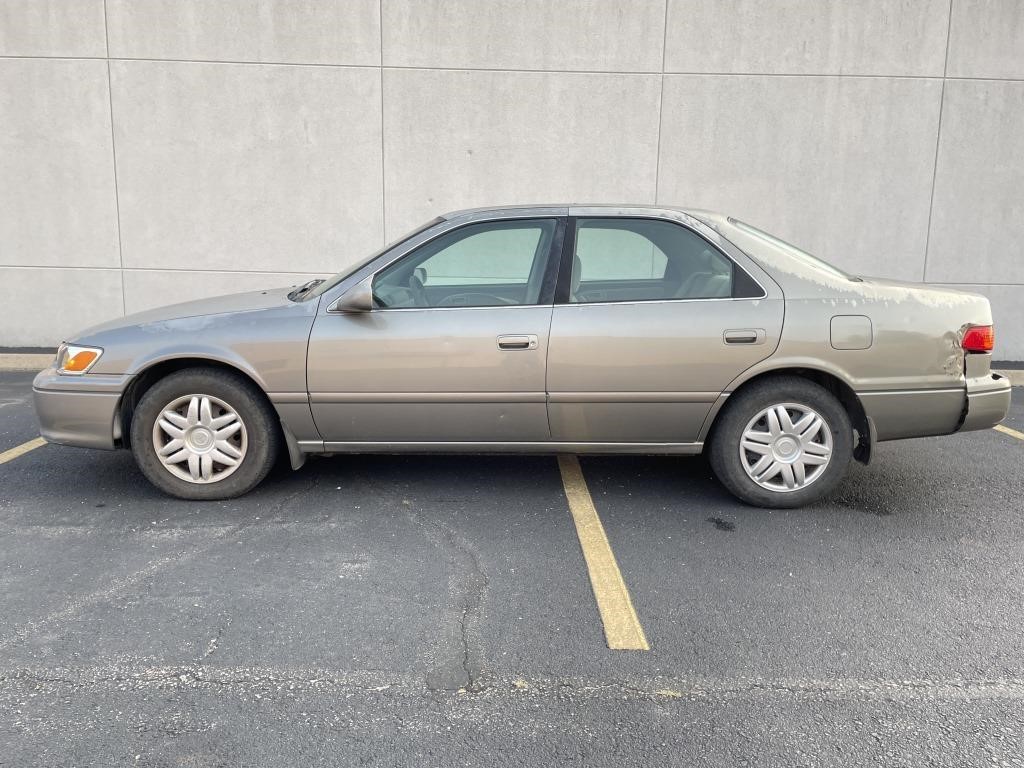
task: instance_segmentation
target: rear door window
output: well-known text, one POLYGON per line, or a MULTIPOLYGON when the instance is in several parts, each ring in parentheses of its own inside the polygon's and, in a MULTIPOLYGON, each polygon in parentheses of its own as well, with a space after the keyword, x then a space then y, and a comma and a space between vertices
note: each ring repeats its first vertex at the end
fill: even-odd
POLYGON ((733 296, 734 267, 731 261, 704 239, 685 227, 666 221, 650 219, 578 218, 569 297, 570 303, 580 303, 725 298, 733 296))

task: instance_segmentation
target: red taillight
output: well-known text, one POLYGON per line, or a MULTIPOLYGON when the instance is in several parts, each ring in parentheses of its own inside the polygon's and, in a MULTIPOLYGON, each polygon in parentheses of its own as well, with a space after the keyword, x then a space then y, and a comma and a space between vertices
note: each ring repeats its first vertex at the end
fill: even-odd
POLYGON ((966 329, 962 341, 962 346, 965 351, 974 353, 979 352, 991 352, 994 345, 994 329, 990 324, 985 326, 971 326, 966 329))

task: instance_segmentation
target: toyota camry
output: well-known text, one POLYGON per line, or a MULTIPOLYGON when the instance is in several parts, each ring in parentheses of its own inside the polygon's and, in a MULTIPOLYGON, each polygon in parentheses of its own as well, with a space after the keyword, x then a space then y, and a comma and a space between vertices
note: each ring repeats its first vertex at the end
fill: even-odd
POLYGON ((50 442, 101 449, 129 448, 143 474, 162 491, 186 499, 221 499, 243 495, 261 482, 280 455, 298 470, 310 454, 381 452, 509 453, 706 454, 716 477, 739 499, 763 507, 794 507, 817 500, 835 488, 852 460, 868 463, 878 442, 990 428, 1004 418, 1010 405, 1010 382, 990 370, 994 335, 990 304, 983 296, 944 288, 850 275, 747 223, 708 211, 616 206, 536 206, 467 210, 441 216, 338 275, 296 286, 201 300, 134 314, 81 332, 60 346, 54 363, 34 379, 34 396, 42 436, 50 442))

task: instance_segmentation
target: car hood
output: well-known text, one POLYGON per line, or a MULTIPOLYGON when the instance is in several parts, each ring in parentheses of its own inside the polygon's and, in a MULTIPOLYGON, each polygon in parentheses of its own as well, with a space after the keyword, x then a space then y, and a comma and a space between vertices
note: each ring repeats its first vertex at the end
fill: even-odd
POLYGON ((288 298, 288 294, 296 287, 292 286, 219 296, 165 306, 130 314, 120 318, 87 328, 73 337, 74 341, 85 341, 90 337, 105 332, 129 327, 142 326, 175 320, 213 315, 230 314, 275 308, 294 304, 288 298))

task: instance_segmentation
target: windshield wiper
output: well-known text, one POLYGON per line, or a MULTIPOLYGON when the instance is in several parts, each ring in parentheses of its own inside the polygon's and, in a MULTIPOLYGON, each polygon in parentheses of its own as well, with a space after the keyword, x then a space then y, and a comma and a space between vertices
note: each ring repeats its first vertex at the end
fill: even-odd
POLYGON ((313 288, 324 282, 324 279, 315 279, 309 281, 298 287, 288 294, 288 298, 293 301, 297 301, 301 298, 313 288))

